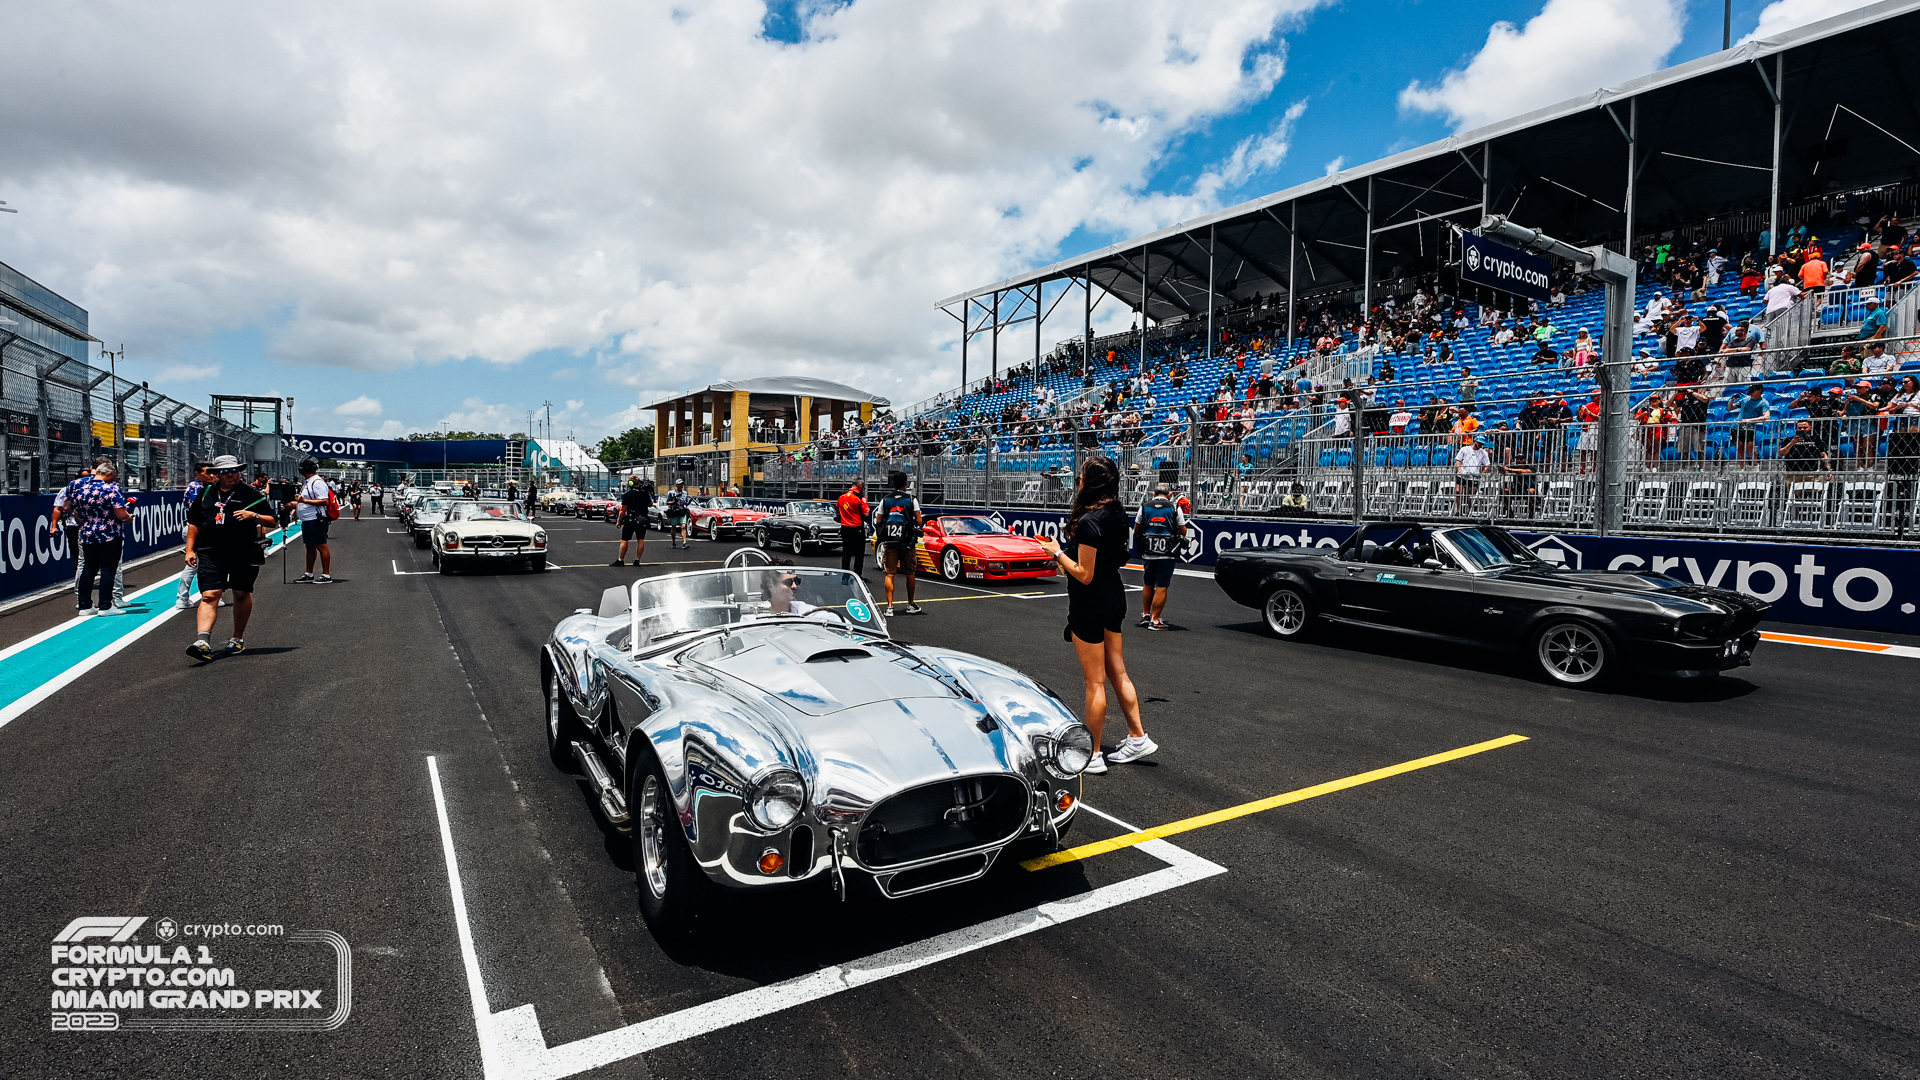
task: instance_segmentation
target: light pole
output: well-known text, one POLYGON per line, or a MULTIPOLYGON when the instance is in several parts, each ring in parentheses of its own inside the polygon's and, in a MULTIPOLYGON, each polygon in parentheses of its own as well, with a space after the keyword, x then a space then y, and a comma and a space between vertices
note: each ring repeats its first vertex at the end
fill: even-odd
POLYGON ((1577 269, 1599 278, 1607 288, 1599 383, 1601 390, 1600 447, 1601 479, 1595 493, 1594 519, 1597 536, 1609 536, 1621 530, 1624 504, 1627 437, 1627 387, 1631 350, 1637 265, 1629 255, 1614 252, 1602 245, 1582 249, 1512 222, 1500 215, 1487 215, 1481 222, 1480 233, 1504 239, 1531 253, 1561 258, 1573 263, 1577 269))

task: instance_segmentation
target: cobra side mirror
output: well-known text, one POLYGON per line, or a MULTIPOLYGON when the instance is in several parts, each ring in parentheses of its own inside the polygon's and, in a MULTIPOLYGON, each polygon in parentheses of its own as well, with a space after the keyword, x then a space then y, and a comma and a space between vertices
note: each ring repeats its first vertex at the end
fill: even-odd
POLYGON ((1422 566, 1426 569, 1432 571, 1439 571, 1444 569, 1444 565, 1440 560, 1433 558, 1427 558, 1422 562, 1422 566))

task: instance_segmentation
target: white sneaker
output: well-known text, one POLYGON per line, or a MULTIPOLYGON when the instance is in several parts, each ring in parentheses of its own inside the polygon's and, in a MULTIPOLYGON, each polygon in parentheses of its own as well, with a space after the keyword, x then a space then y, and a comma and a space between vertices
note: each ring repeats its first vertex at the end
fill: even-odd
POLYGON ((1104 755, 1096 752, 1090 759, 1083 772, 1087 774, 1102 775, 1108 771, 1104 755))
POLYGON ((101 608, 96 610, 95 614, 100 617, 111 616, 118 616, 126 614, 125 610, 118 608, 101 608))
POLYGON ((885 607, 883 614, 886 617, 890 618, 895 617, 895 611, 893 605, 889 605, 885 607))
POLYGON ((1150 755, 1158 749, 1157 744, 1152 741, 1150 737, 1144 735, 1137 738, 1129 737, 1107 757, 1112 764, 1123 764, 1150 755))
POLYGON ((322 574, 313 580, 315 584, 324 583, 332 583, 333 579, 328 574, 322 574))

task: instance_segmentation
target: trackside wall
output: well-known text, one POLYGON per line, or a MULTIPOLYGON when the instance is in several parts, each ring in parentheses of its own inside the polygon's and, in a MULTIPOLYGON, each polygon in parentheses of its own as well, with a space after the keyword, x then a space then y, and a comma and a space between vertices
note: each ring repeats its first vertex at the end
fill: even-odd
MULTIPOLYGON (((76 552, 68 551, 64 532, 48 535, 53 511, 53 494, 35 495, 0 495, 0 601, 72 580, 77 572, 76 552)), ((186 503, 182 491, 134 492, 137 502, 131 509, 130 538, 123 559, 130 560, 184 544, 186 503)))

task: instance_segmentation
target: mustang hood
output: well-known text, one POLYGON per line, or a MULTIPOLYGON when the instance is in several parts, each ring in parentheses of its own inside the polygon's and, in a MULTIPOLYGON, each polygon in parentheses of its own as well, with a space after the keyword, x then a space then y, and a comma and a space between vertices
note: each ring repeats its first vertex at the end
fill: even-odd
POLYGON ((1738 592, 1691 583, 1660 573, 1587 570, 1540 571, 1517 569, 1501 573, 1502 580, 1542 584, 1561 588, 1582 589, 1609 594, 1675 597, 1698 602, 1715 602, 1738 610, 1742 608, 1767 608, 1766 604, 1738 592))

